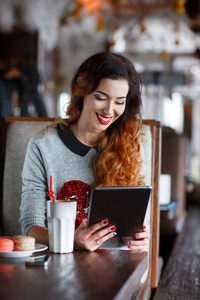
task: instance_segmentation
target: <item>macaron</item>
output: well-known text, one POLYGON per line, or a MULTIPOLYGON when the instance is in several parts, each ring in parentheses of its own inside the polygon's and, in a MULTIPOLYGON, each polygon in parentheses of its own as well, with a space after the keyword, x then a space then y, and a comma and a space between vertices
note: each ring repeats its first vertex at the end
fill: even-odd
POLYGON ((19 236, 15 236, 13 237, 14 245, 14 250, 17 251, 25 251, 34 250, 35 248, 35 238, 34 238, 30 236, 26 236, 18 235, 19 236))
POLYGON ((0 252, 12 252, 14 249, 14 240, 13 242, 12 238, 8 237, 0 237, 0 252))

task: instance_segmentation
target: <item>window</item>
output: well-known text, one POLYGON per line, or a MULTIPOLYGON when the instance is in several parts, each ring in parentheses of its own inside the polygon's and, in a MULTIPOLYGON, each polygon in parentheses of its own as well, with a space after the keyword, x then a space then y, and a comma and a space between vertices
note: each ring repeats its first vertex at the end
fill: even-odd
POLYGON ((66 112, 70 102, 70 97, 69 93, 65 92, 64 92, 60 94, 58 100, 57 115, 61 117, 62 118, 66 118, 66 112))

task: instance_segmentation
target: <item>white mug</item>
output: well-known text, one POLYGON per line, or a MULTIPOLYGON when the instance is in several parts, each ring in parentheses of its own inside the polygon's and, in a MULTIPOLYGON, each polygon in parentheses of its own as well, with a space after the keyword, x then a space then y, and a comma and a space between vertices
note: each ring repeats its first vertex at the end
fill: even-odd
POLYGON ((55 200, 55 203, 50 199, 47 203, 47 221, 48 225, 49 243, 49 251, 56 253, 69 253, 73 252, 74 246, 74 242, 75 224, 76 216, 77 202, 75 201, 55 200))

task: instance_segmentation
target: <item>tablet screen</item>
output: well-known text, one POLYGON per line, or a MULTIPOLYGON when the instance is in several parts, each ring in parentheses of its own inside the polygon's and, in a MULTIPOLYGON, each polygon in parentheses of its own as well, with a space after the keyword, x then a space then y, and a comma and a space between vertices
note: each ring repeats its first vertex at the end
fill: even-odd
POLYGON ((98 187, 92 189, 88 218, 88 227, 96 223, 107 219, 109 222, 108 226, 113 225, 117 227, 116 231, 118 236, 122 237, 126 236, 130 236, 134 238, 135 233, 141 232, 146 212, 152 189, 152 186, 141 186, 137 187, 98 187))

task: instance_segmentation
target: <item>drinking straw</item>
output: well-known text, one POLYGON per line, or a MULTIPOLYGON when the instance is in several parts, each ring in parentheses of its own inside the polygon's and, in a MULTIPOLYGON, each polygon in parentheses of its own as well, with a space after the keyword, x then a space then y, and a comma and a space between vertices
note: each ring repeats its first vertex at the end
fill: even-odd
POLYGON ((55 202, 54 193, 54 191, 52 189, 52 175, 50 175, 50 189, 51 190, 47 191, 47 195, 50 197, 52 197, 52 202, 55 202))
POLYGON ((50 175, 50 191, 52 191, 52 175, 50 175))

